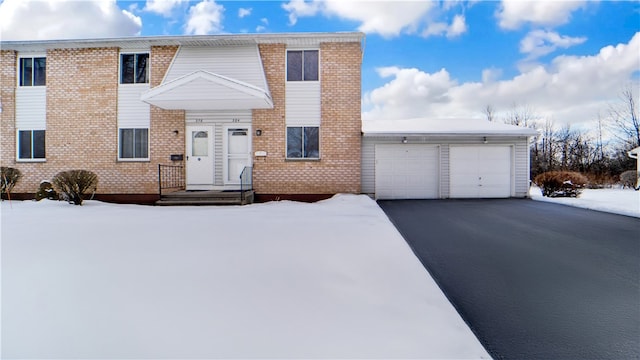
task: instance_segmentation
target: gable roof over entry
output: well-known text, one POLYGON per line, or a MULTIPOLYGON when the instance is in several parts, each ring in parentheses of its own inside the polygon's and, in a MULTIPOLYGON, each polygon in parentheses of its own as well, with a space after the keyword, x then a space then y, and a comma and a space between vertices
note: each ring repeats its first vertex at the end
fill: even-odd
POLYGON ((236 79, 202 70, 198 70, 173 80, 162 84, 142 94, 141 100, 148 103, 164 109, 175 110, 225 110, 248 109, 268 109, 273 108, 273 102, 268 92, 258 87, 236 79))

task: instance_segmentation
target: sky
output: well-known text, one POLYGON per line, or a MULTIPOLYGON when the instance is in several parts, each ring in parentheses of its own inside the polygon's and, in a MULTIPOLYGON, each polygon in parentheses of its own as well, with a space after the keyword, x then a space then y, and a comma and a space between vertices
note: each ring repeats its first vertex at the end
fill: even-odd
POLYGON ((497 120, 524 109, 535 114, 538 119, 579 126, 594 124, 598 116, 605 117, 611 104, 617 104, 622 91, 629 87, 640 95, 640 1, 409 1, 303 0, 275 1, 163 0, 129 1, 101 0, 5 0, 0 3, 0 38, 10 40, 201 34, 310 32, 357 31, 365 33, 362 73, 362 120, 393 120, 419 117, 432 118, 486 118, 485 109, 490 105, 497 120))

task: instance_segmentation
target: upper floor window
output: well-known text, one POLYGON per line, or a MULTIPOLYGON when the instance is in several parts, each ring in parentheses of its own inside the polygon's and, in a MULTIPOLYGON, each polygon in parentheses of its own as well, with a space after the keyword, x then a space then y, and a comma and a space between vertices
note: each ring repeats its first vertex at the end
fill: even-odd
POLYGON ((318 81, 319 77, 319 61, 318 50, 300 50, 298 51, 287 51, 287 81, 318 81))
POLYGON ((20 67, 20 71, 19 78, 20 86, 46 86, 46 57, 22 57, 19 59, 20 67))
POLYGON ((135 54, 121 54, 120 75, 120 83, 124 84, 145 83, 149 83, 149 68, 148 63, 149 57, 149 53, 137 53, 135 54))

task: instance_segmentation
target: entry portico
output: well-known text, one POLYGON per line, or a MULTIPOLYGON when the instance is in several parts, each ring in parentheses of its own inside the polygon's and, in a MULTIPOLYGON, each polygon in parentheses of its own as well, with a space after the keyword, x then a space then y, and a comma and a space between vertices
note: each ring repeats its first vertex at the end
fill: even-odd
POLYGON ((140 95, 142 101, 166 110, 185 110, 185 166, 187 190, 236 190, 240 184, 240 175, 245 167, 252 166, 252 149, 251 142, 253 109, 272 109, 274 105, 267 84, 257 44, 248 44, 222 48, 193 46, 180 47, 161 84, 140 95))

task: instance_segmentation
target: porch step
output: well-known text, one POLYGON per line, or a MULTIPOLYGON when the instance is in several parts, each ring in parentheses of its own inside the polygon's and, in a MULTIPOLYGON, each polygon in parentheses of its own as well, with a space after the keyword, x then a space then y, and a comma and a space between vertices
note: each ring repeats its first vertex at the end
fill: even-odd
POLYGON ((161 199, 156 202, 155 205, 166 206, 177 206, 212 205, 241 205, 248 204, 253 202, 254 195, 253 191, 246 191, 241 200, 240 191, 178 191, 171 193, 162 195, 161 199))

